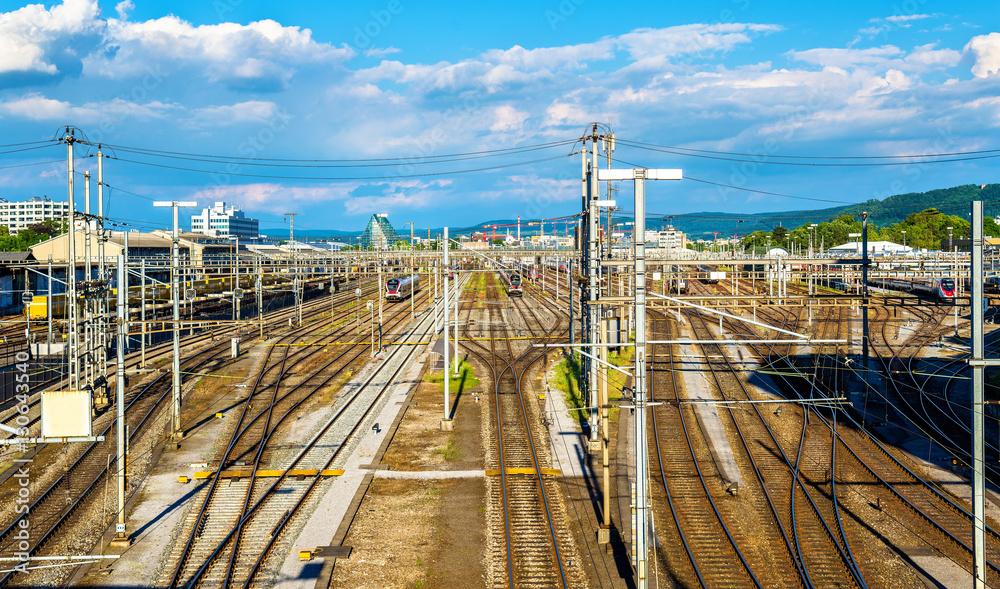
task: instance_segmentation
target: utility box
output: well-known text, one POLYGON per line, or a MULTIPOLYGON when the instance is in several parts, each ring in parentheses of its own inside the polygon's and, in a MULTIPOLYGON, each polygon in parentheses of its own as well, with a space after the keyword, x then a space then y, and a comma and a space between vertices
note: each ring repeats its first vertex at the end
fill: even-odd
POLYGON ((607 325, 608 327, 606 335, 605 342, 613 346, 619 346, 621 343, 621 319, 618 317, 609 317, 607 320, 607 325))
POLYGON ((240 338, 235 337, 231 339, 231 358, 238 358, 240 351, 240 338))
POLYGON ((42 391, 41 396, 41 438, 88 437, 92 436, 92 404, 91 391, 42 391))

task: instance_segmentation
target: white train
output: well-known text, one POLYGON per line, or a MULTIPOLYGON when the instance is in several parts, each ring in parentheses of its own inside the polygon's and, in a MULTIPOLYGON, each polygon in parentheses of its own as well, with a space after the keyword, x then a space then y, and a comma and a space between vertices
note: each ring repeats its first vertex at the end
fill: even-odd
POLYGON ((399 278, 391 278, 385 282, 385 295, 387 300, 395 301, 399 301, 412 296, 419 286, 419 275, 413 274, 408 276, 399 278))

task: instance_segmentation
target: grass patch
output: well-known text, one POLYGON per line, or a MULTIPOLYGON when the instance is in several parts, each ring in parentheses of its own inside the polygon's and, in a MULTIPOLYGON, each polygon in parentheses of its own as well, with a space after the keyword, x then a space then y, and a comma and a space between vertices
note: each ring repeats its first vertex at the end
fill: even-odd
MULTIPOLYGON (((607 369, 609 403, 622 399, 622 389, 625 385, 628 377, 620 372, 611 369, 607 369)), ((633 364, 635 350, 634 346, 622 347, 620 352, 609 352, 608 357, 608 363, 620 367, 633 364)), ((613 418, 617 415, 618 409, 612 408, 609 415, 613 418)), ((634 341, 634 337, 629 337, 630 341, 634 341)))
POLYGON ((554 366, 553 375, 550 380, 551 387, 562 392, 569 409, 578 409, 585 406, 584 398, 580 390, 580 361, 581 357, 578 352, 574 352, 572 356, 563 358, 554 366))
MULTIPOLYGON (((441 448, 434 450, 434 454, 442 455, 445 460, 448 461, 454 460, 462 457, 462 453, 458 448, 453 438, 449 437, 446 443, 445 448, 441 448)), ((436 494, 435 492, 430 494, 436 494)))
POLYGON ((475 377, 473 368, 469 363, 460 360, 458 376, 454 376, 454 360, 452 360, 448 370, 438 370, 425 376, 424 380, 427 382, 438 384, 442 393, 444 389, 444 373, 447 372, 450 376, 450 393, 457 395, 462 394, 465 390, 473 388, 479 384, 479 380, 475 377))

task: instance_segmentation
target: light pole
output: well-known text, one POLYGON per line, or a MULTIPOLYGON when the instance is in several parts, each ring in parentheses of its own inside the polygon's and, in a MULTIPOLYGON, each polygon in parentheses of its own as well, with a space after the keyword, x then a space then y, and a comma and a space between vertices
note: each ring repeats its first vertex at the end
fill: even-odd
POLYGON ((180 413, 181 405, 180 341, 180 294, 179 275, 180 271, 179 250, 179 207, 196 207, 198 202, 190 201, 154 201, 153 207, 171 207, 173 212, 171 282, 173 313, 173 360, 172 364, 173 380, 172 394, 173 416, 172 422, 173 427, 172 438, 176 441, 184 438, 181 429, 181 417, 180 413))
POLYGON ((360 321, 359 317, 360 303, 360 299, 362 295, 362 288, 355 288, 356 300, 356 330, 357 334, 360 334, 360 321))
POLYGON ((901 230, 903 242, 903 252, 905 255, 906 251, 906 230, 901 230))
POLYGON ((370 312, 370 321, 371 343, 371 349, 370 354, 373 358, 375 354, 375 346, 374 313, 374 306, 373 301, 367 301, 367 307, 370 312))
MULTIPOLYGON (((411 226, 410 245, 410 272, 411 280, 415 273, 414 242, 414 222, 404 223, 411 226)), ((410 298, 411 306, 411 319, 415 317, 414 302, 414 294, 411 287, 411 294, 410 298)))
POLYGON ((301 326, 301 319, 298 276, 296 272, 295 262, 296 262, 294 238, 294 217, 299 213, 286 213, 282 216, 289 219, 290 227, 290 234, 289 245, 291 253, 291 269, 293 280, 294 299, 296 324, 301 326))

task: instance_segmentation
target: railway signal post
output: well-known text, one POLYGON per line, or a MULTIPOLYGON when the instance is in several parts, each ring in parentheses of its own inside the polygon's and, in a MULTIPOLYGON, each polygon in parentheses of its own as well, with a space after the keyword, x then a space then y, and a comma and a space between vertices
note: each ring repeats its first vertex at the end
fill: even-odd
POLYGON ((180 287, 179 279, 180 275, 179 246, 179 207, 196 207, 198 202, 190 201, 154 201, 153 207, 171 207, 173 214, 172 245, 171 276, 171 288, 173 311, 173 350, 172 373, 173 378, 172 395, 172 439, 175 443, 184 437, 181 428, 181 383, 180 360, 180 287))
POLYGON ((646 180, 682 180, 682 171, 678 169, 637 169, 607 169, 598 172, 598 180, 619 181, 634 180, 634 207, 635 215, 633 239, 634 264, 635 346, 634 394, 635 486, 636 490, 634 512, 635 550, 636 589, 648 589, 647 568, 648 538, 648 494, 646 410, 646 327, 645 323, 646 297, 645 270, 645 202, 644 189, 646 180))

